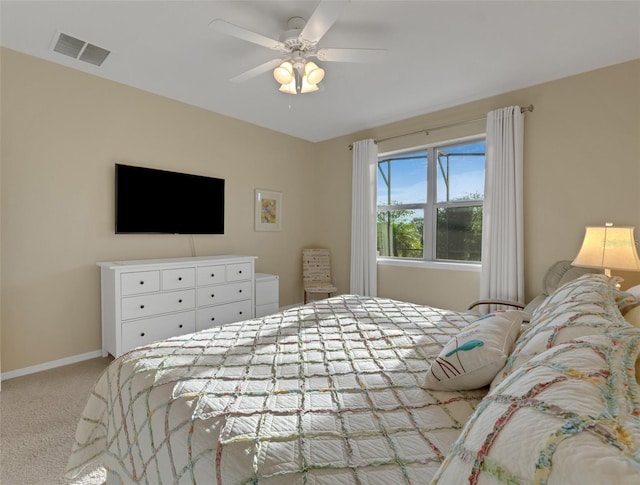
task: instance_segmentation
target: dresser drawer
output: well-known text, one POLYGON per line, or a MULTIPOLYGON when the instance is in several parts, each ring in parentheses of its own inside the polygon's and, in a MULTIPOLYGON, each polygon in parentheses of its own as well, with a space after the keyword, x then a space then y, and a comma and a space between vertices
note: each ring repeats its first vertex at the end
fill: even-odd
POLYGON ((252 284, 250 280, 245 282, 231 283, 230 284, 198 288, 197 301, 198 307, 218 304, 241 300, 247 299, 251 299, 252 293, 252 284))
POLYGON ((197 312, 197 319, 196 330, 198 331, 212 327, 243 320, 251 318, 252 303, 250 299, 245 301, 237 302, 204 308, 199 308, 197 312))
POLYGON ((256 318, 277 313, 279 309, 278 303, 267 303, 260 305, 256 305, 255 316, 256 318))
POLYGON ((198 267, 197 271, 197 282, 199 286, 212 284, 223 283, 226 277, 225 274, 225 265, 217 265, 213 266, 198 267))
POLYGON ((246 280, 251 278, 251 269, 252 265, 249 263, 235 263, 227 265, 226 270, 226 281, 237 281, 246 280))
POLYGON ((187 257, 97 263, 101 269, 102 354, 117 357, 137 346, 196 330, 199 320, 203 328, 251 318, 255 315, 254 296, 257 292, 254 279, 254 256, 221 255, 217 256, 187 257), (207 311, 199 316, 198 310, 207 311))
POLYGON ((195 289, 136 296, 122 298, 121 303, 121 319, 126 320, 145 317, 158 314, 191 309, 195 308, 195 289))
POLYGON ((184 312, 128 322, 122 325, 122 352, 126 352, 134 348, 171 337, 195 332, 196 311, 192 311, 184 312))
POLYGON ((174 290, 188 288, 193 288, 195 285, 195 268, 181 268, 177 269, 162 270, 162 290, 174 290))
POLYGON ((121 287, 121 293, 123 296, 155 292, 159 291, 160 287, 160 271, 144 271, 142 272, 138 272, 122 273, 120 281, 121 287))
POLYGON ((279 298, 279 280, 277 276, 273 275, 271 277, 261 276, 259 279, 256 275, 255 282, 255 305, 275 304, 278 308, 279 298))

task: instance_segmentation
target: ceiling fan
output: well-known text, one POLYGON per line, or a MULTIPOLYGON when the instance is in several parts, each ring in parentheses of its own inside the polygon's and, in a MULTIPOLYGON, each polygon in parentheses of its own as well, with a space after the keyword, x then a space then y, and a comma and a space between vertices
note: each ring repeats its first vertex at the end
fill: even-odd
POLYGON ((345 48, 317 48, 318 43, 335 22, 348 1, 320 1, 320 3, 307 21, 300 17, 289 18, 286 31, 276 40, 220 19, 214 19, 209 25, 214 30, 279 52, 280 56, 234 77, 230 81, 240 83, 271 70, 276 80, 281 84, 280 91, 290 94, 305 93, 317 91, 318 85, 324 77, 324 70, 311 59, 329 62, 354 62, 367 63, 380 61, 387 51, 379 49, 345 48))

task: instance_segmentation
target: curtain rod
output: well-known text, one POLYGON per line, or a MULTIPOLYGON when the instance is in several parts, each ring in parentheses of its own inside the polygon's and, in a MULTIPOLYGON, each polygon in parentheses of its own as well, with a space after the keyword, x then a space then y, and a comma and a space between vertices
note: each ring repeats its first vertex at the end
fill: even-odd
MULTIPOLYGON (((394 139, 417 134, 423 133, 427 135, 432 131, 440 130, 471 123, 486 120, 487 118, 486 116, 478 118, 439 126, 435 127, 402 134, 380 139, 378 140, 374 140, 374 143, 378 143, 388 141, 394 139)), ((529 112, 533 112, 534 108, 533 104, 528 105, 530 106, 520 108, 521 113, 529 112)), ((351 143, 349 146, 349 150, 352 150, 353 146, 351 143)))

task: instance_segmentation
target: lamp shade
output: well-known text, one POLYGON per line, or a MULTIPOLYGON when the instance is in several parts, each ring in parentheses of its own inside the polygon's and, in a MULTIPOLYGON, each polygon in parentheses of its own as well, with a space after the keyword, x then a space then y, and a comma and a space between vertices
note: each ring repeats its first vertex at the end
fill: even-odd
POLYGON ((305 64, 305 76, 309 84, 316 85, 324 79, 325 72, 324 70, 311 61, 310 61, 305 64))
POLYGON ((279 89, 281 92, 289 94, 297 94, 296 87, 296 80, 297 79, 293 78, 290 82, 286 84, 282 84, 279 89))
POLYGON ((634 227, 621 227, 606 226, 602 227, 586 227, 585 236, 580 250, 572 264, 576 266, 630 271, 640 271, 640 259, 635 248, 634 227))
POLYGON ((313 84, 309 82, 306 75, 302 78, 302 83, 300 92, 304 94, 304 93, 308 93, 316 91, 319 89, 316 84, 313 84))
POLYGON ((283 85, 288 85, 294 78, 293 67, 290 61, 285 61, 273 70, 273 75, 277 82, 283 85))
POLYGON ((308 93, 316 91, 319 89, 317 85, 324 77, 325 71, 312 61, 305 62, 303 58, 296 58, 295 62, 285 61, 273 70, 273 75, 276 81, 281 85, 279 91, 289 94, 308 93))

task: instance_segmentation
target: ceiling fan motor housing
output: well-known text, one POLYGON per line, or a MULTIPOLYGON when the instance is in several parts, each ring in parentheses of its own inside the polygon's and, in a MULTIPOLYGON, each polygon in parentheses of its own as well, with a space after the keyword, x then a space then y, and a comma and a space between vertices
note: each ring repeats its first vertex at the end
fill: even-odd
POLYGON ((306 20, 301 17, 295 16, 293 17, 292 17, 288 20, 287 25, 288 30, 296 30, 301 31, 304 27, 306 24, 306 20))
POLYGON ((305 18, 297 17, 291 17, 287 24, 288 30, 282 33, 279 38, 279 41, 285 45, 287 51, 295 58, 296 52, 300 52, 305 58, 315 46, 315 44, 307 41, 300 37, 300 35, 306 24, 305 18))

